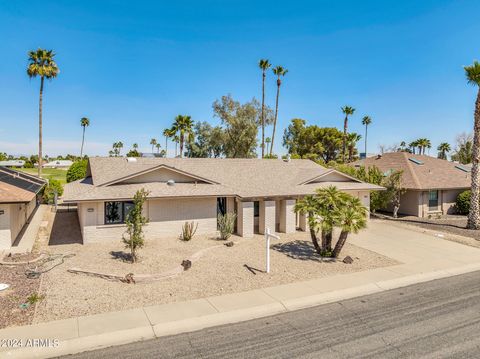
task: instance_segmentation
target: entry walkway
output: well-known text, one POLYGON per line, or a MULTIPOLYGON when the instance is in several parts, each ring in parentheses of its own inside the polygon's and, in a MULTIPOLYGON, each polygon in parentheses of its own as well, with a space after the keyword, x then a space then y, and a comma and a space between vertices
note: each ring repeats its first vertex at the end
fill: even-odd
POLYGON ((349 239, 351 243, 397 260, 403 264, 388 267, 259 289, 246 292, 211 297, 170 304, 152 306, 118 312, 112 312, 21 327, 16 327, 0 330, 0 339, 16 339, 20 346, 13 348, 0 348, 0 357, 15 358, 45 358, 75 353, 185 332, 272 315, 368 294, 376 293, 413 284, 480 270, 480 249, 448 241, 434 236, 395 226, 379 221, 371 221, 369 229, 349 239), (28 339, 40 339, 51 339, 44 348, 26 346, 28 339))

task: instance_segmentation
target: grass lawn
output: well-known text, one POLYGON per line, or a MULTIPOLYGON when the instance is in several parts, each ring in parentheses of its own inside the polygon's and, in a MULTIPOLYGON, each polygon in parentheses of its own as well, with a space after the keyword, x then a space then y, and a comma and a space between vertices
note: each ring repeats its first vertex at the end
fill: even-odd
MULTIPOLYGON (((66 175, 67 171, 68 170, 64 169, 44 168, 42 171, 42 176, 45 178, 51 179, 55 179, 61 182, 62 185, 66 184, 66 175)), ((29 174, 36 175, 37 175, 39 169, 35 168, 19 168, 18 171, 21 171, 29 174)))

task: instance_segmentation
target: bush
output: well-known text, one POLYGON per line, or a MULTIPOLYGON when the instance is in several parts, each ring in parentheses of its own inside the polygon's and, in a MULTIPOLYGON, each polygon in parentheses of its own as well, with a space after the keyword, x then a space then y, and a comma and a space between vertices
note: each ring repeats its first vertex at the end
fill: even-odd
POLYGON ((85 178, 87 169, 87 160, 80 160, 73 163, 68 170, 66 176, 67 183, 68 183, 81 179, 85 178))
POLYGON ((456 201, 456 210, 458 214, 467 215, 469 212, 470 204, 471 192, 470 190, 466 190, 458 195, 456 201))
POLYGON ((226 240, 233 234, 236 217, 236 213, 227 213, 224 215, 219 214, 217 218, 217 221, 220 234, 220 239, 222 240, 226 240))
POLYGON ((59 197, 63 195, 63 188, 60 181, 53 179, 49 179, 48 183, 44 190, 43 194, 43 198, 46 203, 53 204, 54 201, 55 191, 57 192, 57 196, 59 197))
POLYGON ((190 241, 193 237, 195 234, 198 227, 198 223, 196 223, 192 221, 193 222, 185 222, 183 226, 182 227, 182 233, 180 237, 181 240, 186 241, 190 241))

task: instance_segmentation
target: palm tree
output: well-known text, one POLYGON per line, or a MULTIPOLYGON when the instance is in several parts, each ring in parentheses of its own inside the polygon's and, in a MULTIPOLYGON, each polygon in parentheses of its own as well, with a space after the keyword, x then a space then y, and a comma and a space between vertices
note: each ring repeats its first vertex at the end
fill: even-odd
POLYGON ((336 215, 337 224, 341 227, 341 232, 332 254, 333 257, 338 258, 350 232, 357 233, 362 229, 367 227, 367 209, 362 204, 359 198, 355 197, 350 197, 346 205, 339 210, 336 215))
POLYGON ((318 231, 321 229, 318 225, 316 220, 318 216, 317 211, 319 204, 317 198, 313 196, 309 195, 297 201, 294 208, 295 212, 299 212, 305 216, 306 214, 309 225, 309 229, 313 245, 317 253, 321 255, 323 250, 318 241, 318 231))
POLYGON ((132 146, 134 150, 137 150, 139 146, 138 145, 137 143, 134 143, 132 146))
POLYGON ((270 156, 272 155, 276 129, 276 125, 278 116, 278 102, 279 98, 280 88, 282 82, 281 77, 286 75, 288 71, 288 70, 284 68, 281 66, 277 66, 273 69, 273 73, 277 76, 277 86, 276 101, 275 114, 273 126, 272 137, 270 149, 270 156))
POLYGON ((362 123, 365 127, 365 157, 367 154, 367 143, 368 127, 371 123, 372 121, 370 117, 368 116, 364 116, 362 120, 362 123))
POLYGON ((353 160, 355 149, 356 145, 361 138, 361 135, 360 135, 356 133, 349 133, 347 136, 347 142, 348 158, 349 162, 352 162, 353 160))
POLYGON ((55 54, 52 50, 39 49, 28 52, 29 62, 27 69, 27 75, 31 78, 39 76, 40 78, 39 105, 39 140, 38 163, 38 176, 41 177, 42 173, 42 153, 43 141, 42 134, 43 130, 42 117, 42 106, 43 96, 44 80, 45 78, 50 80, 58 76, 59 70, 58 66, 54 60, 55 54))
POLYGON ((86 127, 88 127, 90 123, 89 119, 85 117, 83 117, 82 119, 81 117, 80 123, 83 129, 82 142, 81 149, 80 158, 83 158, 83 151, 84 145, 85 131, 86 127))
POLYGON ((348 106, 345 106, 341 108, 342 112, 345 114, 344 125, 343 144, 342 148, 343 150, 343 161, 345 164, 346 160, 346 144, 347 138, 348 120, 348 116, 353 114, 356 110, 352 107, 348 106))
POLYGON ((157 150, 157 153, 159 153, 161 147, 160 143, 157 143, 155 146, 157 150))
POLYGON ((438 152, 439 150, 438 157, 438 158, 447 160, 447 153, 451 151, 451 148, 449 144, 445 142, 442 142, 437 148, 438 152))
POLYGON ((473 85, 479 87, 475 104, 474 121, 474 127, 473 150, 472 158, 471 181, 471 194, 470 207, 467 227, 471 229, 480 229, 480 170, 479 166, 480 156, 480 64, 477 60, 472 65, 464 67, 468 83, 473 85))
POLYGON ((154 147, 157 143, 157 140, 154 138, 153 137, 150 141, 150 145, 152 146, 152 154, 154 151, 154 147))
POLYGON ((168 153, 168 138, 172 137, 172 134, 171 129, 167 129, 169 128, 163 130, 163 136, 165 136, 165 157, 167 157, 168 153))
POLYGON ((193 122, 190 116, 184 115, 177 115, 173 124, 172 129, 174 133, 178 133, 179 142, 180 146, 180 157, 183 157, 183 152, 184 144, 186 139, 189 141, 193 141, 194 134, 193 129, 193 122))
POLYGON ((271 142, 270 136, 269 138, 268 136, 265 140, 266 146, 267 151, 266 152, 271 154, 271 149, 269 153, 269 145, 271 142))
POLYGON ((414 154, 416 153, 416 149, 418 145, 418 140, 410 142, 408 146, 410 147, 412 153, 414 154))
POLYGON ((266 72, 271 66, 268 59, 261 59, 258 65, 259 67, 262 71, 262 97, 261 118, 262 136, 262 140, 261 144, 262 150, 262 158, 264 157, 265 151, 265 117, 265 86, 266 72))

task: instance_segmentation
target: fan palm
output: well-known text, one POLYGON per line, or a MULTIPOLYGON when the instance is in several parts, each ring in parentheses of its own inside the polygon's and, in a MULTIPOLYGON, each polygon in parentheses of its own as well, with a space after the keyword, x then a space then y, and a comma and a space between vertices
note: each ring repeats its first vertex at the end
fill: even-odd
POLYGON ((332 257, 338 258, 347 238, 350 233, 358 233, 362 229, 367 227, 367 209, 362 204, 359 198, 350 196, 346 204, 339 209, 336 214, 336 221, 341 229, 341 233, 333 251, 332 257))
POLYGON ((281 77, 286 75, 289 71, 281 66, 275 66, 277 67, 273 68, 273 72, 277 77, 277 86, 276 101, 275 114, 273 126, 272 136, 270 150, 270 156, 272 156, 276 129, 276 125, 278 116, 278 103, 280 91, 280 87, 282 82, 281 77))
POLYGON ((442 142, 437 148, 438 152, 439 150, 438 157, 438 158, 443 159, 447 159, 447 153, 451 151, 451 148, 449 144, 445 142, 442 142))
POLYGON ((365 157, 367 154, 367 143, 368 127, 372 122, 371 118, 368 116, 364 116, 362 120, 362 124, 365 126, 365 148, 364 153, 365 151, 365 157))
POLYGON ((352 162, 354 158, 355 149, 356 145, 361 138, 361 135, 360 135, 356 133, 349 133, 347 136, 347 142, 348 158, 349 162, 352 162))
POLYGON ((27 69, 27 75, 31 78, 40 77, 39 106, 39 140, 38 163, 38 176, 42 176, 42 164, 43 136, 42 109, 44 82, 45 78, 50 80, 58 76, 59 68, 54 60, 55 54, 52 50, 39 49, 35 51, 31 51, 28 53, 29 61, 27 69))
POLYGON ((178 133, 178 139, 180 147, 180 157, 183 157, 183 151, 185 140, 192 141, 194 136, 193 127, 193 122, 190 116, 182 115, 177 115, 173 124, 172 129, 174 133, 178 133))
POLYGON ((475 60, 473 64, 464 68, 468 83, 478 87, 475 105, 474 120, 474 127, 473 150, 472 159, 471 182, 471 197, 469 214, 467 227, 471 229, 480 229, 480 170, 479 166, 480 156, 480 63, 475 60))
POLYGON ((262 96, 261 113, 261 117, 262 139, 261 146, 262 148, 262 158, 264 157, 265 153, 265 98, 265 86, 266 72, 271 66, 268 59, 261 59, 258 64, 258 65, 262 72, 262 96))
POLYGON ((343 144, 342 148, 343 150, 343 161, 345 164, 346 160, 346 144, 347 138, 348 120, 348 116, 353 114, 355 111, 354 107, 349 106, 345 106, 341 108, 342 112, 345 114, 344 125, 343 144))
POLYGON ((83 158, 83 152, 85 135, 85 131, 86 127, 88 127, 90 123, 89 119, 85 117, 82 117, 80 121, 81 126, 83 129, 82 140, 81 149, 80 158, 83 158))
POLYGON ((317 213, 317 209, 319 205, 318 200, 313 196, 309 195, 304 197, 300 200, 297 201, 294 208, 295 212, 298 212, 304 215, 307 215, 307 219, 309 224, 309 229, 313 245, 318 254, 322 255, 322 247, 319 245, 317 236, 320 229, 317 219, 318 215, 317 213))
POLYGON ((168 153, 168 138, 172 137, 172 133, 171 129, 167 129, 169 128, 163 130, 163 136, 165 136, 165 157, 167 157, 168 153))
POLYGON ((157 150, 157 153, 161 152, 160 151, 161 146, 160 143, 157 143, 155 146, 157 150))
POLYGON ((151 152, 153 153, 154 151, 154 147, 157 143, 157 140, 154 138, 153 137, 150 141, 150 143, 149 143, 152 147, 151 146, 152 150, 151 152))
POLYGON ((137 150, 139 146, 138 145, 137 143, 134 143, 132 146, 134 150, 137 150))

